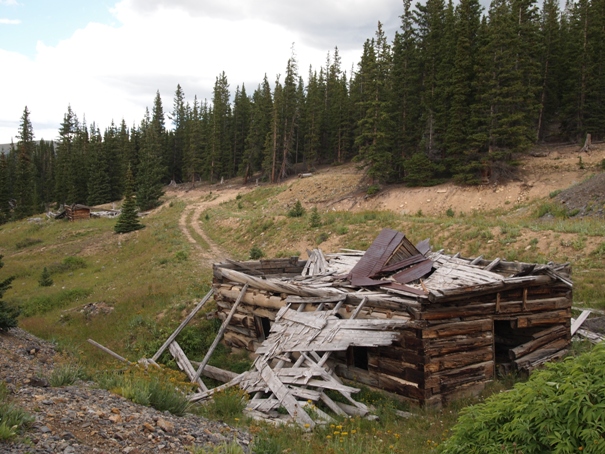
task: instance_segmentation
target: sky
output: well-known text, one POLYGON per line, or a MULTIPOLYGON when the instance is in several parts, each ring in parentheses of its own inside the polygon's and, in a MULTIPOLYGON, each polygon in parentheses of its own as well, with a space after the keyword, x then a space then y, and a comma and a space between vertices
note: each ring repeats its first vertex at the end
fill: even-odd
POLYGON ((102 131, 114 121, 118 126, 124 118, 128 126, 139 125, 147 107, 151 108, 158 89, 166 113, 171 112, 177 84, 181 85, 188 102, 192 103, 194 98, 211 100, 216 77, 224 71, 229 82, 232 99, 237 86, 244 84, 250 96, 266 74, 272 85, 278 74, 284 74, 287 62, 293 51, 298 62, 299 72, 306 82, 310 64, 316 69, 325 65, 327 55, 338 47, 347 74, 360 58, 364 41, 373 36, 380 20, 390 40, 399 26, 403 7, 401 0, 42 0, 0 0, 0 144, 15 142, 24 108, 28 108, 36 139, 55 140, 58 136, 58 128, 69 106, 89 126, 94 122, 102 131))

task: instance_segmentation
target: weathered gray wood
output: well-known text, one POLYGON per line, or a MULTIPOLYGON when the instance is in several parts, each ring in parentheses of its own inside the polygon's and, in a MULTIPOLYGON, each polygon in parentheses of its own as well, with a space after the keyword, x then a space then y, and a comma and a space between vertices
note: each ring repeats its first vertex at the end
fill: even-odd
POLYGON ((200 378, 195 378, 196 372, 189 360, 180 346, 175 339, 170 345, 169 350, 170 352, 175 359, 179 368, 185 372, 189 378, 193 382, 197 383, 200 388, 204 391, 208 391, 208 389, 200 378))
POLYGON ((256 363, 256 366, 265 382, 291 416, 300 424, 305 427, 313 428, 315 423, 299 404, 290 392, 290 391, 278 378, 268 365, 256 363))
MULTIPOLYGON (((221 382, 226 383, 236 378, 239 374, 226 370, 215 367, 208 364, 205 367, 202 373, 204 376, 221 382)), ((197 368, 202 363, 200 362, 189 360, 193 367, 197 368)))
POLYGON ((489 271, 490 271, 494 268, 500 263, 501 259, 499 257, 495 259, 492 262, 484 268, 484 270, 489 271))
POLYGON ((571 329, 571 335, 573 336, 582 325, 586 319, 587 319, 590 314, 591 310, 584 310, 576 320, 572 322, 571 329))
POLYGON ((224 321, 218 333, 200 365, 195 375, 194 380, 192 377, 192 382, 196 381, 202 373, 210 358, 221 339, 225 331, 237 309, 242 299, 248 288, 248 284, 245 284, 241 291, 239 296, 232 308, 228 316, 224 321))
POLYGON ((94 346, 98 348, 107 353, 118 360, 126 363, 131 364, 131 362, 109 349, 91 339, 86 340, 94 346))
POLYGON ((193 310, 179 326, 171 335, 154 355, 152 358, 156 362, 162 354, 176 338, 180 332, 184 329, 191 320, 197 313, 206 303, 214 293, 214 289, 211 289, 203 299, 193 310))

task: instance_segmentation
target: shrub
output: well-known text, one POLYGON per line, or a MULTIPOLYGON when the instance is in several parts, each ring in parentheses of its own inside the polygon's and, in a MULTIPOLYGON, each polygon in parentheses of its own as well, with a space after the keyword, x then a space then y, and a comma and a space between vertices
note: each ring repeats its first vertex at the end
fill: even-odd
POLYGON ((53 285, 53 281, 47 268, 48 267, 44 267, 40 278, 38 282, 40 287, 48 287, 53 285))
MULTIPOLYGON (((19 309, 17 308, 8 306, 2 299, 5 291, 9 289, 14 277, 10 277, 0 282, 0 331, 9 329, 17 326, 17 318, 19 314, 19 309)), ((3 265, 2 259, 4 257, 0 254, 0 269, 3 265)))
POLYGON ((71 290, 65 290, 55 294, 36 297, 29 300, 23 305, 22 310, 23 315, 27 317, 38 314, 43 314, 57 308, 62 308, 73 302, 86 298, 92 293, 90 289, 73 289, 71 290))
POLYGON ((322 226, 321 217, 316 207, 313 207, 311 210, 310 220, 309 218, 310 225, 311 228, 316 228, 322 226))
POLYGON ((36 244, 42 243, 42 239, 29 238, 25 238, 25 239, 21 241, 16 243, 16 248, 19 249, 25 248, 36 244))
POLYGON ((316 241, 317 245, 319 245, 324 242, 329 238, 329 234, 326 232, 322 232, 317 236, 316 241))
POLYGON ((228 388, 228 389, 215 393, 211 402, 205 405, 202 411, 207 417, 216 419, 232 421, 242 416, 243 411, 247 404, 248 397, 247 393, 238 388, 228 388))
POLYGON ((250 254, 250 259, 254 260, 258 260, 266 255, 264 253, 259 247, 255 245, 250 249, 249 256, 250 254))
POLYGON ((366 191, 367 195, 371 196, 377 194, 381 189, 379 185, 375 184, 371 185, 370 185, 366 191))
POLYGON ((561 188, 556 190, 549 193, 549 198, 554 198, 562 192, 561 188))
POLYGON ((61 273, 68 272, 72 272, 76 270, 86 268, 87 264, 83 258, 74 256, 70 256, 65 258, 62 262, 58 263, 54 263, 50 265, 48 270, 51 275, 61 273))
POLYGON ((182 373, 165 368, 156 368, 144 369, 135 364, 122 373, 118 372, 99 374, 97 381, 99 386, 121 395, 139 404, 151 406, 161 411, 167 411, 178 416, 184 415, 189 407, 189 402, 185 394, 198 386, 184 380, 182 373))
POLYGON ((455 216, 455 212, 454 211, 451 207, 447 209, 446 214, 447 217, 453 217, 455 216))
POLYGON ((287 216, 290 217, 303 217, 306 211, 299 200, 297 200, 294 206, 288 211, 287 216))
POLYGON ((83 368, 80 364, 67 363, 55 367, 48 378, 49 383, 53 387, 59 387, 72 385, 79 379, 85 378, 85 373, 83 368))
POLYGON ((25 427, 35 420, 34 418, 21 409, 10 402, 9 391, 4 383, 0 381, 0 441, 8 440, 14 437, 19 429, 25 427))
POLYGON ((527 382, 517 384, 512 391, 492 396, 482 403, 463 410, 451 437, 442 445, 441 454, 496 453, 511 453, 521 451, 525 454, 535 454, 549 452, 567 453, 572 452, 600 453, 605 452, 605 440, 603 436, 603 409, 605 405, 605 378, 602 372, 605 364, 605 345, 596 345, 592 351, 575 358, 569 358, 562 362, 549 364, 546 369, 535 372, 527 382))

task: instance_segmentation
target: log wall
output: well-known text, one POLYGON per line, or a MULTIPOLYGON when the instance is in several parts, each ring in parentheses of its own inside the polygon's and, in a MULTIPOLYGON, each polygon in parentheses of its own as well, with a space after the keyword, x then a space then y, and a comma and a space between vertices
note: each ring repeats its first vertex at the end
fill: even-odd
MULTIPOLYGON (((410 319, 410 324, 401 329, 399 338, 390 347, 367 348, 367 370, 354 367, 345 351, 333 354, 337 375, 374 387, 399 394, 405 398, 424 405, 439 406, 466 395, 479 393, 489 381, 493 380, 499 366, 505 371, 529 372, 550 359, 561 357, 569 346, 572 293, 569 286, 550 278, 540 280, 538 285, 528 285, 475 296, 470 292, 466 300, 457 296, 451 300, 444 298, 431 302, 427 299, 420 299, 422 307, 395 311, 366 305, 357 318, 395 318, 410 319)), ((225 344, 254 352, 264 339, 258 317, 274 320, 278 310, 286 305, 287 294, 276 295, 259 289, 248 289, 225 335, 225 344)), ((215 281, 218 316, 224 319, 241 290, 241 286, 215 281)), ((339 313, 346 319, 352 308, 345 303, 339 313)), ((294 269, 289 258, 282 261, 283 268, 294 269)), ((305 311, 315 310, 316 305, 307 304, 305 311)))

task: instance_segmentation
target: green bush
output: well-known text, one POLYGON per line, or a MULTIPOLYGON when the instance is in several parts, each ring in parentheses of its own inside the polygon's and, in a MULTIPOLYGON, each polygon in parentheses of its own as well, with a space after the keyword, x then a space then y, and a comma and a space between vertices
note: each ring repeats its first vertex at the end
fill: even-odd
POLYGON ((441 454, 494 454, 522 452, 526 454, 583 452, 596 454, 605 452, 605 421, 603 417, 605 410, 605 344, 599 344, 591 351, 575 358, 568 358, 563 362, 549 364, 546 369, 535 372, 526 383, 517 383, 513 390, 490 397, 483 403, 465 408, 452 431, 453 435, 441 446, 441 454))
MULTIPOLYGON (((20 310, 15 307, 9 306, 2 300, 3 294, 11 287, 10 283, 11 284, 15 277, 10 277, 0 282, 0 331, 9 329, 17 326, 17 318, 19 314, 20 310)), ((2 261, 3 256, 0 254, 0 269, 4 265, 2 261)))
POLYGON ((139 404, 153 407, 161 411, 167 411, 178 416, 184 415, 190 406, 186 394, 198 386, 192 385, 181 373, 165 368, 153 368, 145 369, 134 365, 122 372, 108 372, 96 375, 99 386, 121 395, 139 404))
POLYGON ((38 296, 27 301, 27 303, 22 306, 22 314, 27 317, 38 314, 43 314, 57 308, 62 308, 76 301, 81 300, 89 296, 93 292, 89 289, 73 289, 71 290, 65 290, 55 294, 51 295, 38 296))
POLYGON ((35 420, 34 418, 18 407, 11 402, 9 396, 9 391, 4 383, 5 382, 0 382, 0 441, 8 440, 14 437, 20 429, 25 427, 35 420))
POLYGON ((36 244, 42 243, 42 239, 30 238, 25 238, 25 239, 21 241, 16 243, 16 248, 19 249, 25 248, 36 244))
POLYGON ((53 281, 47 267, 44 267, 40 278, 38 282, 40 287, 48 287, 53 285, 53 281))
POLYGON ((377 194, 381 189, 379 185, 375 184, 373 184, 368 187, 366 191, 367 195, 371 196, 377 194))
POLYGON ((79 379, 85 379, 85 373, 84 369, 80 364, 68 363, 66 364, 62 364, 55 367, 48 378, 49 384, 53 387, 59 387, 72 385, 79 379))
POLYGON ((87 267, 87 263, 84 259, 80 257, 71 256, 65 258, 62 262, 58 262, 51 264, 48 268, 48 270, 51 275, 56 274, 68 272, 72 272, 79 269, 83 269, 87 267))
POLYGON ((211 401, 204 405, 202 412, 205 416, 209 418, 229 421, 233 421, 237 418, 241 418, 248 399, 247 393, 238 388, 228 388, 228 389, 215 393, 211 401))
POLYGON ((249 255, 250 255, 250 259, 254 260, 258 260, 266 255, 264 253, 258 246, 254 245, 250 250, 249 255))
POLYGON ((290 217, 303 217, 306 211, 299 200, 297 200, 294 206, 288 211, 287 216, 290 217))
POLYGON ((447 209, 446 214, 447 217, 453 217, 455 216, 455 212, 454 211, 451 207, 447 209))
POLYGON ((321 217, 316 207, 311 208, 311 216, 310 214, 309 224, 311 228, 316 228, 321 226, 322 224, 321 217))
POLYGON ((316 238, 316 244, 319 245, 326 241, 329 237, 330 235, 326 232, 321 232, 316 238))

